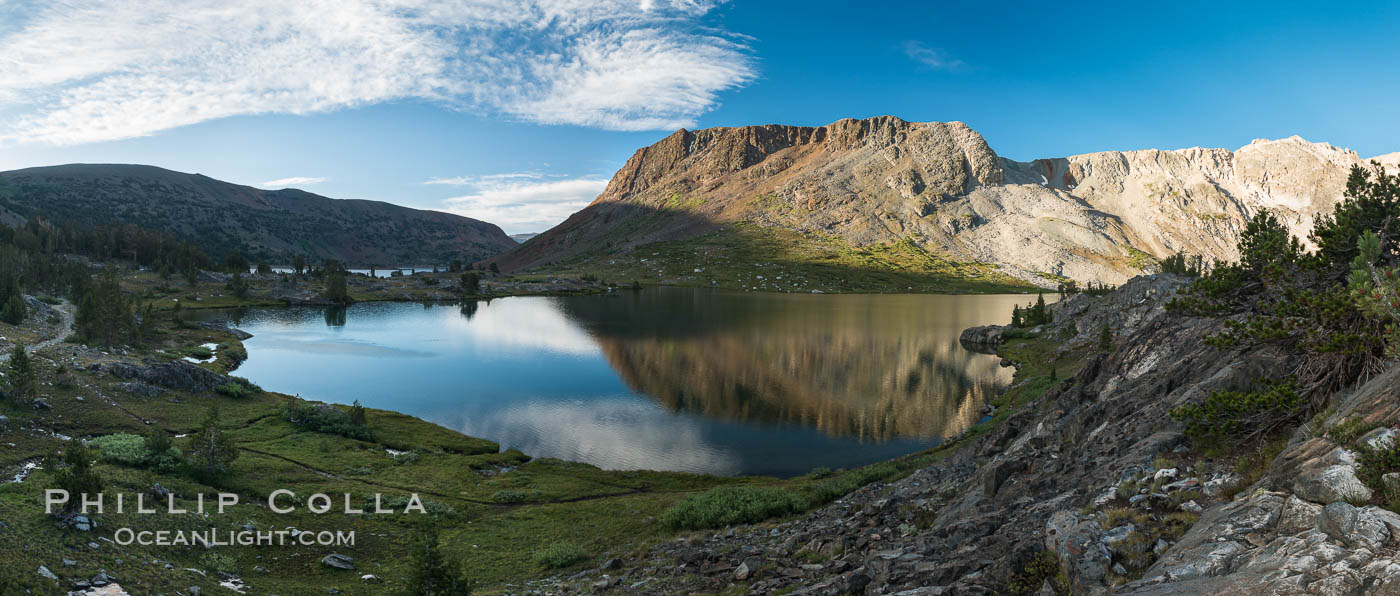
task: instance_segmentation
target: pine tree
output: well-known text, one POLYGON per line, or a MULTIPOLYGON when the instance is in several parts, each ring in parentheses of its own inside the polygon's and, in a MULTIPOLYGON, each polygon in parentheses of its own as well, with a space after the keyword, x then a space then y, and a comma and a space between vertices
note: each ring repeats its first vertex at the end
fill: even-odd
POLYGON ((231 465, 238 455, 238 449, 219 427, 219 412, 216 405, 209 410, 200 428, 193 438, 194 442, 191 454, 197 468, 197 473, 204 481, 217 481, 227 477, 231 472, 231 465))
POLYGON ((469 595, 473 588, 471 581, 458 569, 450 565, 443 556, 438 547, 438 530, 424 523, 415 539, 411 556, 410 574, 405 587, 401 594, 408 596, 469 595))
POLYGON ((1019 305, 1015 305, 1013 308, 1011 326, 1017 328, 1024 327, 1022 311, 1019 305))
POLYGON ((342 305, 351 303, 353 301, 349 295, 347 285, 345 273, 343 269, 336 267, 328 271, 327 277, 326 288, 323 297, 333 304, 342 305))
POLYGON ((31 360, 22 344, 15 344, 8 366, 7 377, 9 390, 8 395, 13 403, 24 404, 36 399, 38 390, 37 381, 31 360))
POLYGON ((1035 326, 1050 323, 1051 321, 1044 298, 1043 292, 1038 292, 1037 302, 1032 310, 1033 314, 1033 318, 1032 325, 1035 326))
POLYGON ((230 273, 245 273, 249 271, 250 265, 246 258, 235 250, 226 254, 224 264, 225 270, 230 273))
POLYGON ((17 325, 22 323, 27 314, 27 309, 21 293, 19 277, 17 273, 11 273, 0 278, 0 302, 0 320, 12 325, 17 325))
POLYGON ((237 297, 241 299, 247 297, 248 291, 248 284, 243 278, 241 272, 235 272, 226 285, 226 289, 230 290, 237 297))
POLYGON ((366 409, 362 406, 358 400, 355 400, 350 408, 349 417, 350 423, 356 426, 363 427, 368 426, 366 409))
POLYGON ((109 348, 130 340, 136 328, 132 306, 122 290, 113 270, 109 267, 98 277, 97 281, 90 283, 83 290, 75 323, 77 335, 84 343, 109 348))
MULTIPOLYGON (((95 495, 102 492, 103 482, 91 466, 94 455, 81 441, 74 440, 66 444, 65 451, 61 460, 64 465, 60 466, 58 461, 50 461, 47 467, 58 470, 55 476, 55 487, 68 492, 69 500, 65 505, 65 511, 75 511, 82 501, 82 494, 95 495)), ((58 460, 51 456, 50 460, 58 460)))
POLYGON ((1114 335, 1110 327, 1106 323, 1101 330, 1099 341, 1099 347, 1101 351, 1108 352, 1113 351, 1114 335))
POLYGON ((474 272, 467 272, 460 275, 460 290, 462 294, 469 295, 475 295, 479 293, 480 289, 480 275, 474 272))
POLYGON ((23 322, 27 314, 27 309, 23 298, 17 294, 12 294, 5 302, 2 309, 0 307, 0 319, 11 325, 17 325, 23 322))

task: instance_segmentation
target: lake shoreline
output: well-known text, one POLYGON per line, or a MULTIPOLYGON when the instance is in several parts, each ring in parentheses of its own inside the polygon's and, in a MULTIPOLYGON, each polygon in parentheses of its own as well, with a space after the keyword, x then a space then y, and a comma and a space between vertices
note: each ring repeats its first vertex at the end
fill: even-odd
MULTIPOLYGON (((966 323, 983 323, 997 320, 1025 297, 1017 295, 962 297, 938 295, 836 295, 823 297, 794 294, 768 294, 684 288, 652 288, 639 293, 624 291, 613 297, 553 297, 549 302, 483 301, 470 309, 452 310, 453 302, 422 303, 423 308, 408 308, 390 303, 366 302, 349 308, 339 321, 322 320, 326 309, 314 306, 275 306, 200 315, 200 320, 222 320, 260 337, 252 341, 273 341, 276 357, 261 362, 259 350, 251 346, 252 365, 241 363, 239 372, 270 388, 342 404, 358 399, 367 406, 394 410, 452 428, 467 435, 488 437, 535 456, 586 462, 608 470, 624 471, 641 469, 722 474, 726 476, 749 475, 792 477, 808 473, 812 469, 858 467, 925 450, 981 420, 980 408, 997 391, 991 385, 964 396, 967 386, 948 394, 935 383, 899 399, 839 401, 840 394, 827 394, 827 374, 768 371, 755 363, 795 348, 814 349, 822 340, 807 319, 827 320, 838 312, 848 312, 836 328, 858 342, 831 352, 822 359, 867 372, 846 381, 861 379, 867 388, 858 395, 880 390, 882 371, 887 368, 912 382, 945 383, 955 380, 933 377, 976 364, 977 375, 997 375, 996 387, 1010 383, 1011 372, 998 366, 999 358, 970 352, 958 345, 957 338, 963 323, 919 324, 926 332, 900 339, 909 333, 903 312, 917 320, 940 320, 967 307, 949 308, 954 304, 985 304, 991 299, 996 305, 979 307, 988 315, 973 315, 966 323), (541 421, 553 423, 553 415, 512 413, 502 419, 464 404, 467 423, 464 428, 454 415, 447 418, 420 407, 406 407, 402 399, 378 396, 414 395, 435 404, 449 396, 430 397, 442 389, 414 389, 416 380, 400 387, 378 389, 379 381, 356 368, 365 350, 380 350, 386 354, 415 354, 414 359, 386 361, 402 380, 439 376, 450 370, 453 375, 479 379, 489 393, 473 396, 468 403, 509 401, 511 392, 521 391, 534 396, 535 409, 555 402, 543 397, 559 391, 570 414, 557 418, 562 426, 541 432, 548 437, 565 437, 614 417, 606 413, 626 402, 627 419, 645 413, 645 418, 626 423, 641 428, 669 428, 673 424, 713 426, 727 434, 739 432, 758 437, 793 436, 778 443, 784 452, 803 442, 817 441, 822 451, 751 459, 755 463, 736 468, 711 468, 704 465, 634 461, 628 451, 597 451, 598 445, 593 445, 591 455, 579 456, 572 444, 557 438, 543 445, 509 430, 525 419, 531 420, 526 428, 537 428, 541 421), (685 325, 676 363, 684 367, 703 366, 712 376, 720 371, 757 383, 756 373, 791 386, 774 394, 775 387, 753 398, 751 407, 768 414, 749 413, 760 417, 743 423, 738 409, 727 415, 716 407, 732 408, 727 395, 713 394, 714 403, 703 397, 723 387, 712 378, 687 379, 666 373, 667 360, 655 360, 651 337, 664 338, 670 323, 660 328, 644 327, 635 338, 617 326, 621 320, 644 320, 660 316, 662 321, 677 317, 695 321, 704 332, 694 337, 685 325), (501 355, 491 351, 480 356, 451 356, 440 351, 458 343, 478 344, 482 339, 471 339, 470 329, 486 324, 488 329, 519 327, 522 321, 554 321, 548 326, 528 330, 537 339, 517 338, 507 352, 521 356, 505 356, 508 362, 524 358, 512 366, 543 367, 548 370, 564 366, 573 380, 565 388, 553 383, 539 384, 529 380, 535 374, 526 373, 524 386, 495 370, 484 370, 477 373, 462 372, 461 366, 473 367, 480 358, 494 359, 491 368, 501 368, 501 355), (732 307, 719 304, 751 308, 766 305, 741 319, 764 322, 763 342, 731 341, 730 336, 746 334, 742 326, 726 331, 735 322, 715 326, 715 319, 732 307), (781 405, 783 396, 807 385, 792 385, 794 377, 812 377, 811 388, 820 392, 797 402, 799 409, 773 418, 793 407, 781 405), (860 410, 878 403, 914 409, 899 420, 884 421, 860 410), (592 391, 595 385, 600 397, 616 395, 620 388, 633 395, 621 403, 614 396, 599 404, 605 408, 597 411, 585 401, 573 406, 578 391, 592 391), (680 311, 663 310, 651 315, 627 314, 631 309, 650 302, 680 311), (938 364, 953 354, 940 355, 937 362, 921 354, 942 353, 952 345, 960 364, 938 364), (295 371, 309 366, 325 372, 311 380, 295 371), (956 410, 929 409, 934 403, 952 397, 947 408, 960 403, 956 410), (547 314, 561 309, 584 320, 567 324, 561 313, 547 314), (885 356, 862 356, 859 364, 845 359, 857 353, 889 354, 885 356), (842 453, 836 460, 821 461, 820 452, 842 453), (566 351, 551 357, 558 341, 566 341, 566 351), (704 303, 723 309, 705 315, 704 303), (768 464, 776 458, 789 463, 775 468, 768 464), (352 332, 339 328, 345 320, 352 322, 352 332), (535 352, 529 347, 541 341, 544 352, 535 352), (882 364, 880 359, 897 356, 902 360, 882 364), (852 460, 867 452, 885 455, 852 460), (826 421, 819 427, 810 427, 812 418, 826 421), (346 369, 326 368, 344 360, 346 369), (679 403, 670 395, 691 394, 679 403), (353 350, 341 356, 336 345, 353 350), (587 319, 598 316, 598 330, 587 319), (512 387, 498 396, 496 387, 512 387), (869 316, 877 316, 880 323, 873 326, 869 316), (845 447, 835 441, 856 440, 845 447), (436 354, 430 362, 421 359, 429 354, 436 354), (584 364, 591 373, 575 370, 584 364), (445 326, 456 329, 445 336, 445 326), (860 427, 845 427, 863 420, 860 427), (898 345, 900 352, 888 352, 898 345), (788 341, 802 342, 789 347, 788 341), (534 358, 546 359, 536 365, 534 358)), ((620 427, 602 433, 606 436, 630 437, 629 429, 620 427)), ((712 447, 680 449, 677 453, 704 453, 712 447)), ((677 429, 667 433, 680 438, 694 433, 677 429)), ((594 444, 585 435, 579 444, 594 444)), ((647 445, 630 439, 625 445, 647 445)), ((909 385, 900 395, 919 386, 909 385)), ((442 383, 431 382, 428 387, 440 387, 442 383)), ((806 389, 793 396, 807 396, 806 389)), ((959 386, 970 381, 960 378, 959 386)), ((748 454, 741 461, 750 461, 748 454)))
MULTIPOLYGON (((560 573, 575 573, 667 542, 687 531, 660 521, 683 500, 705 498, 718 488, 762 491, 790 499, 795 508, 778 519, 813 510, 869 483, 893 480, 960 449, 968 438, 982 435, 1001 419, 982 420, 944 444, 846 470, 820 470, 783 479, 766 476, 718 476, 685 472, 609 471, 590 465, 529 455, 393 409, 369 408, 368 421, 375 434, 369 441, 297 427, 278 412, 298 396, 265 391, 234 398, 209 389, 166 387, 163 375, 137 382, 114 376, 116 363, 154 372, 161 363, 202 368, 220 377, 244 364, 236 355, 246 349, 232 332, 176 322, 175 313, 161 309, 154 344, 108 353, 65 342, 34 352, 41 379, 68 378, 45 388, 46 409, 0 407, 8 419, 16 447, 0 453, 0 466, 18 469, 49 452, 63 449, 69 437, 90 439, 123 433, 144 434, 154 425, 177 437, 174 445, 185 452, 211 404, 221 409, 222 426, 241 452, 227 485, 206 486, 178 473, 158 472, 100 459, 93 467, 110 485, 145 491, 155 482, 180 495, 225 490, 245 496, 229 516, 218 516, 211 522, 316 529, 345 524, 371 538, 348 553, 359 568, 394 585, 408 574, 405 538, 413 530, 400 519, 321 517, 304 512, 273 516, 257 503, 274 489, 290 487, 300 494, 385 493, 386 498, 418 492, 443 530, 442 547, 454 558, 472 561, 467 571, 487 593, 560 573), (537 555, 561 543, 585 554, 556 568, 538 563, 537 555), (187 351, 213 344, 214 360, 197 365, 182 360, 187 351)), ((84 543, 117 528, 178 529, 160 516, 100 515, 98 535, 55 526, 53 519, 30 506, 53 481, 52 472, 40 466, 20 482, 0 485, 0 516, 16 531, 0 532, 0 550, 15 553, 18 567, 46 566, 64 577, 89 577, 102 568, 120 570, 123 586, 134 591, 219 590, 217 579, 182 570, 209 568, 199 553, 174 554, 133 545, 90 553, 69 550, 63 545, 75 539, 84 543), (170 561, 174 569, 116 564, 115 559, 170 561), (21 535, 30 537, 24 549, 14 542, 21 535), (62 557, 76 561, 74 568, 60 566, 62 557)), ((343 571, 312 564, 328 553, 324 549, 297 546, 270 558, 264 549, 220 546, 220 565, 259 592, 298 593, 336 588, 351 594, 378 593, 381 589, 349 581, 343 571)), ((135 274, 121 280, 130 292, 160 301, 155 275, 135 274)), ((183 304, 190 295, 206 297, 205 306, 219 307, 223 284, 203 282, 178 292, 183 304)), ((767 298, 796 298, 778 293, 767 298)))

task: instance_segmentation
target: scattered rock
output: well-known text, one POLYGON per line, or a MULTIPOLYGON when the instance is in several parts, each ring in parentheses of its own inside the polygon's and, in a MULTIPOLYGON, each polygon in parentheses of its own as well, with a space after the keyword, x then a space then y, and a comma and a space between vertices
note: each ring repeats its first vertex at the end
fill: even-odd
POLYGON ((336 553, 332 553, 322 558, 321 562, 324 566, 336 569, 347 570, 354 570, 355 566, 353 558, 346 555, 336 553))
POLYGON ((38 575, 47 579, 54 580, 60 579, 51 571, 44 565, 39 565, 37 572, 38 575))
POLYGON ((123 382, 115 385, 116 389, 135 395, 146 397, 156 397, 164 393, 165 390, 159 387, 140 382, 123 382))

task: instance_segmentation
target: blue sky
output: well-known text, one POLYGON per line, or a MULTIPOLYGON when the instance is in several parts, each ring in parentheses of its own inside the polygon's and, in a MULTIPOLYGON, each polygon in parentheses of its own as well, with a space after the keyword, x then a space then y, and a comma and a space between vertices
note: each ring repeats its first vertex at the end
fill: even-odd
POLYGON ((1254 139, 1294 135, 1355 149, 1364 156, 1400 151, 1399 3, 1309 3, 987 3, 661 0, 477 0, 439 4, 421 0, 346 0, 320 7, 269 0, 238 2, 88 0, 61 4, 0 0, 0 169, 75 162, 145 163, 257 186, 294 186, 336 198, 363 198, 455 212, 498 223, 509 232, 541 231, 590 201, 631 153, 678 128, 777 123, 820 125, 841 118, 891 114, 910 120, 963 120, 982 133, 1000 155, 1022 160, 1104 150, 1201 146, 1238 148, 1254 139))

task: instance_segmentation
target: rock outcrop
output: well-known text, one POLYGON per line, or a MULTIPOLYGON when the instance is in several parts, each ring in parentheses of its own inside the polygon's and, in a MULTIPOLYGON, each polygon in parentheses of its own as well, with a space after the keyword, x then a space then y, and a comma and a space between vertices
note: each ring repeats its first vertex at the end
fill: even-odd
POLYGON ((886 116, 860 120, 844 119, 822 127, 766 126, 681 130, 638 152, 614 176, 606 190, 587 208, 497 260, 508 269, 588 259, 606 252, 610 257, 647 243, 685 238, 737 221, 839 237, 858 247, 909 238, 928 251, 960 260, 998 264, 1008 274, 1053 288, 1041 273, 1116 285, 1152 266, 1153 260, 1182 250, 1209 258, 1235 260, 1237 241, 1247 219, 1262 208, 1275 211, 1295 235, 1305 239, 1317 215, 1329 212, 1342 194, 1350 167, 1368 162, 1354 152, 1294 137, 1273 141, 1259 140, 1237 150, 1205 149, 1114 151, 1021 162, 999 157, 979 134, 961 122, 912 123, 886 116))
POLYGON ((106 367, 107 372, 119 379, 134 381, 154 386, 196 393, 207 391, 229 382, 230 378, 187 362, 177 360, 165 363, 138 365, 121 362, 112 363, 106 367))

